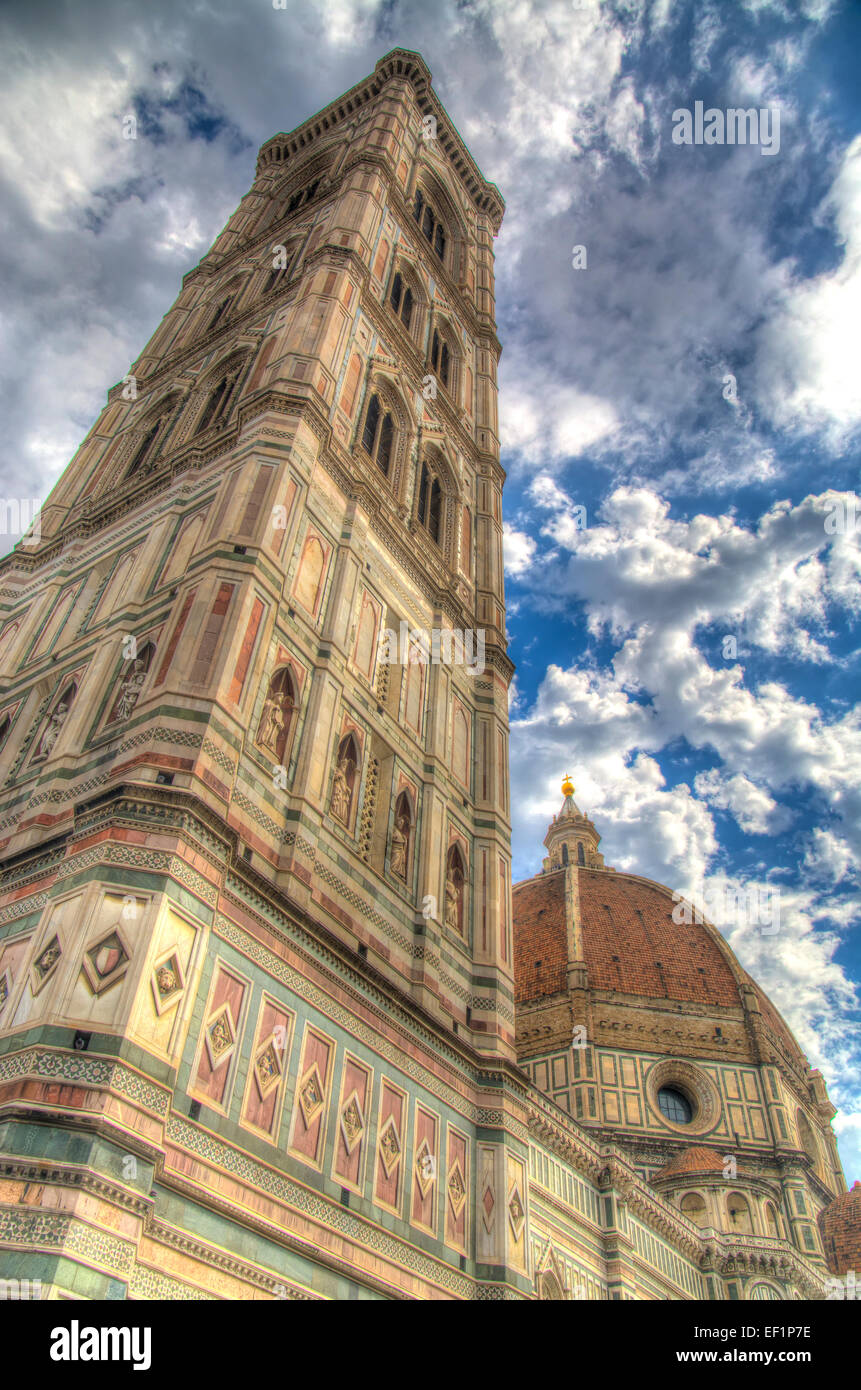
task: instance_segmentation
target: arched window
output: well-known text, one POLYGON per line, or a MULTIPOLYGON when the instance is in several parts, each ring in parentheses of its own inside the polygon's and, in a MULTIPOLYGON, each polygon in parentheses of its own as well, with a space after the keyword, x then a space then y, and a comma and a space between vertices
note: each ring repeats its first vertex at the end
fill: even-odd
POLYGON ((226 295, 218 304, 209 322, 206 332, 212 332, 218 324, 226 321, 229 316, 229 312, 237 296, 235 292, 226 295))
POLYGON ((403 292, 403 279, 401 273, 397 272, 393 279, 390 297, 390 304, 397 314, 400 309, 403 292))
POLYGON ((409 796, 406 792, 401 792, 396 801, 390 848, 390 871, 405 882, 407 881, 410 862, 413 823, 412 808, 409 796))
POLYGON ((698 1193, 687 1193, 680 1202, 680 1208, 683 1214, 697 1226, 702 1227, 707 1224, 706 1206, 703 1197, 698 1193))
POLYGON ((441 346, 439 376, 444 386, 448 389, 450 371, 449 364, 450 360, 449 349, 447 343, 443 342, 441 346))
POLYGON ((568 848, 567 844, 563 844, 561 850, 561 860, 563 866, 567 866, 569 861, 568 848))
POLYGON ((275 672, 270 682, 257 730, 256 743, 271 754, 275 763, 282 767, 288 744, 295 712, 295 687, 289 670, 284 667, 275 672))
POLYGON ((740 1193, 731 1193, 727 1199, 728 1227, 730 1232, 737 1234, 752 1234, 753 1232, 750 1208, 746 1198, 740 1193))
POLYGON ((577 847, 577 854, 578 864, 585 867, 585 854, 582 842, 578 842, 577 847))
POLYGON ((356 743, 352 734, 348 734, 340 741, 333 783, 330 806, 331 814, 349 828, 352 815, 359 757, 356 743))
POLYGON ((768 1202, 765 1205, 765 1221, 767 1234, 771 1237, 776 1238, 780 1238, 781 1232, 778 1218, 776 1210, 772 1203, 768 1202))
POLYGON ((427 240, 440 260, 445 259, 446 239, 444 227, 441 220, 436 215, 432 207, 426 200, 421 192, 417 191, 415 197, 414 216, 427 240))
POLYGON ((446 862, 446 879, 445 890, 446 894, 445 913, 446 925, 462 936, 464 923, 465 868, 459 847, 455 843, 449 850, 446 862))
POLYGON ((373 454, 374 447, 376 442, 380 415, 379 397, 375 394, 370 397, 362 439, 362 445, 369 454, 373 454))
POLYGON ((362 446, 375 461, 384 475, 388 476, 391 459, 394 435, 393 419, 390 413, 383 414, 378 396, 374 393, 369 402, 362 437, 362 446))
POLYGON ((427 464, 423 463, 420 483, 418 507, 418 518, 436 544, 440 545, 442 513, 442 490, 438 477, 428 469, 427 464))
POLYGON ((227 374, 222 378, 211 392, 196 428, 195 433, 201 433, 225 414, 227 409, 236 379, 235 374, 227 374))
POLYGON ((442 505, 442 494, 439 480, 434 476, 431 486, 428 522, 428 532, 438 546, 440 542, 442 505))
POLYGON ((541 1301, 564 1301, 564 1293, 559 1281, 554 1272, 548 1270, 539 1275, 539 1297, 541 1301))
POLYGON ((409 286, 405 286, 401 273, 397 272, 394 278, 390 295, 390 304, 394 311, 400 318, 405 328, 409 331, 413 307, 413 294, 409 286))
POLYGON ((393 438, 393 424, 391 415, 387 413, 383 418, 381 426, 376 458, 377 463, 383 473, 388 476, 391 457, 393 438))
POLYGON ((159 451, 156 446, 156 442, 162 433, 163 419, 158 419, 149 429, 133 455, 132 459, 126 471, 125 480, 138 472, 145 471, 144 466, 147 461, 154 462, 159 451))
POLYGON ((274 268, 270 273, 263 289, 264 296, 272 293, 286 283, 289 277, 290 265, 286 267, 274 268))

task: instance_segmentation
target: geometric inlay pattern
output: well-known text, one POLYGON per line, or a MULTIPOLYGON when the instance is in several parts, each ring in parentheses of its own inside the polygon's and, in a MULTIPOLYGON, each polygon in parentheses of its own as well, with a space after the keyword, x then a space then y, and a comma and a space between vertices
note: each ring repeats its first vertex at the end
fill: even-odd
POLYGON ((205 1029, 205 1042, 212 1070, 216 1070, 230 1055, 235 1048, 236 1031, 229 1004, 225 1003, 210 1020, 205 1029))
POLYGON ((62 952, 59 937, 55 934, 42 951, 34 963, 31 972, 31 988, 34 995, 38 994, 56 970, 60 960, 62 952))
POLYGON ((517 1184, 515 1184, 509 1196, 508 1205, 509 1219, 515 1239, 519 1241, 525 1222, 525 1212, 517 1184))
POLYGON ((84 972, 94 994, 99 995, 121 979, 128 969, 131 957, 118 927, 114 927, 112 931, 86 951, 82 962, 84 972))
POLYGON ((174 1007, 178 1002, 184 991, 185 982, 178 950, 173 947, 169 952, 159 958, 155 964, 151 978, 151 985, 156 1012, 160 1016, 174 1007))
POLYGON ((306 1127, 310 1128, 322 1109, 325 1101, 325 1091, 317 1064, 315 1061, 302 1078, 299 1090, 299 1100, 306 1127))
POLYGON ((341 1130, 348 1155, 352 1153, 360 1141, 365 1131, 365 1121, 358 1095, 354 1089, 341 1111, 341 1130))
POLYGON ((448 1182, 448 1196, 454 1215, 458 1217, 466 1201, 466 1187, 459 1161, 455 1159, 450 1171, 448 1182))
POLYGON ((393 1116, 389 1116, 379 1139, 379 1149, 386 1176, 390 1177, 400 1161, 402 1149, 400 1138, 393 1116))

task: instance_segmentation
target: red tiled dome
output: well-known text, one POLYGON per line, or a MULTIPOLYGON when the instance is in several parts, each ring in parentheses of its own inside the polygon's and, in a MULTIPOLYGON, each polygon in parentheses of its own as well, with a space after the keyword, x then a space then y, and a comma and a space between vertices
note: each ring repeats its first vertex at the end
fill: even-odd
MULTIPOLYGON (((741 986, 752 986, 759 1002, 763 1024, 791 1060, 804 1065, 803 1055, 785 1022, 766 995, 736 962, 731 951, 715 929, 695 920, 680 923, 673 920, 674 900, 670 890, 637 876, 580 866, 578 876, 583 951, 590 988, 610 993, 703 1006, 705 1012, 715 1007, 739 1009, 742 1004, 741 986)), ((515 1000, 521 1005, 566 990, 567 950, 565 908, 566 870, 559 868, 513 885, 515 1000)))
POLYGON ((716 1151, 704 1146, 690 1146, 676 1153, 667 1164, 652 1176, 652 1182, 668 1177, 688 1174, 723 1173, 723 1157, 716 1151))
POLYGON ((820 1212, 819 1225, 828 1266, 833 1274, 861 1273, 861 1183, 856 1181, 851 1189, 838 1197, 820 1212))

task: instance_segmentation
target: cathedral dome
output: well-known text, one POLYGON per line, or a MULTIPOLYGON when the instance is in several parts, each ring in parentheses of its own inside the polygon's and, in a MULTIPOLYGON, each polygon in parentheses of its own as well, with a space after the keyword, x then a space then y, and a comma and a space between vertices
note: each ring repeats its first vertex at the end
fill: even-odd
MULTIPOLYGON (((589 988, 613 997, 652 1001, 665 1007, 681 1004, 685 1014, 742 1020, 743 1010, 757 1014, 764 1046, 793 1068, 806 1068, 804 1057, 790 1030, 764 992, 741 967, 719 931, 704 919, 678 920, 678 897, 664 886, 636 875, 580 866, 577 871, 579 952, 587 971, 589 988)), ((516 1001, 524 1004, 565 989, 569 946, 566 929, 566 873, 560 867, 514 885, 516 1001)), ((713 1050, 726 1051, 723 1026, 720 1021, 707 1032, 713 1050)), ((749 1051, 750 1035, 737 1039, 749 1051)))
POLYGON ((819 1225, 824 1249, 829 1268, 833 1274, 846 1274, 850 1271, 861 1272, 861 1182, 856 1181, 851 1189, 839 1196, 820 1212, 819 1225))
POLYGON ((652 1183, 659 1182, 664 1179, 696 1175, 713 1174, 723 1175, 724 1167, 724 1159, 716 1150, 703 1146, 690 1146, 677 1152, 665 1166, 651 1176, 652 1183))

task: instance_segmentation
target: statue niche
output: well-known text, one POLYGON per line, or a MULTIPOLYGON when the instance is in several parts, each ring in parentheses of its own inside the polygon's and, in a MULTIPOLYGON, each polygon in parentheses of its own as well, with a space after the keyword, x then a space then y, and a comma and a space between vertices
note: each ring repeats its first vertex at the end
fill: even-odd
POLYGON ((390 857, 390 871, 405 882, 407 881, 412 831, 412 817, 410 800, 407 792, 400 792, 396 802, 393 828, 391 834, 390 857))
POLYGON ((130 658, 125 664, 119 678, 117 691, 107 723, 123 722, 129 719, 137 703, 155 652, 154 644, 148 642, 136 658, 130 658))
POLYGON ((48 722, 33 760, 37 762, 48 757, 54 747, 68 716, 77 691, 77 686, 73 682, 65 689, 60 697, 56 702, 48 718, 48 722))
POLYGON ((284 667, 275 672, 270 682, 257 731, 256 742, 272 754, 274 760, 279 766, 283 765, 295 709, 295 690, 289 670, 284 667))
POLYGON ((461 936, 463 935, 464 910, 464 892, 465 874, 463 860, 458 845, 452 845, 449 850, 446 863, 445 906, 445 917, 446 925, 461 936))
POLYGON ((340 742, 333 782, 330 806, 331 815, 346 826, 350 826, 358 764, 358 752, 353 734, 348 734, 340 742))

